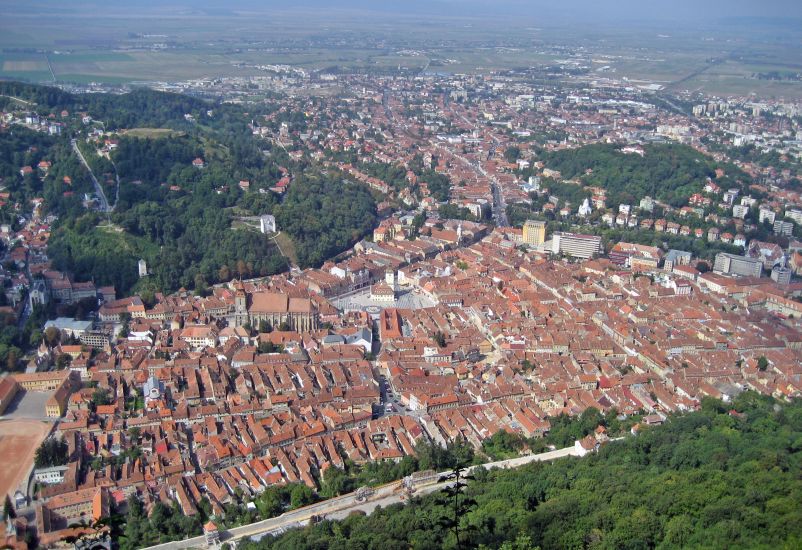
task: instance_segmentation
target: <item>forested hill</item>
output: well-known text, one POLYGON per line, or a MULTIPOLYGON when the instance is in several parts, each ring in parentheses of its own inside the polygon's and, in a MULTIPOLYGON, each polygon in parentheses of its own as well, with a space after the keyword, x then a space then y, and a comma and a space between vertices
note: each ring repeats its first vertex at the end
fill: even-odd
MULTIPOLYGON (((56 216, 47 250, 55 268, 72 274, 78 281, 91 280, 100 285, 114 285, 119 294, 171 292, 182 287, 204 293, 209 285, 240 277, 266 276, 288 269, 289 262, 270 236, 261 234, 247 219, 273 213, 301 267, 319 265, 371 232, 376 222, 375 200, 363 185, 345 183, 342 174, 321 171, 317 166, 290 158, 286 151, 252 135, 248 122, 278 109, 273 102, 243 106, 209 102, 177 94, 141 89, 125 94, 71 94, 55 88, 11 82, 0 82, 0 109, 12 102, 15 109, 37 112, 42 118, 60 121, 64 130, 57 136, 49 136, 14 125, 0 145, 0 180, 18 203, 28 210, 34 197, 45 196, 45 212, 56 216), (94 193, 94 186, 70 145, 74 137, 114 208, 104 216, 83 206, 84 194, 94 193), (53 163, 48 175, 35 170, 22 177, 21 166, 37 166, 42 159, 53 163), (282 197, 270 190, 284 176, 290 181, 289 189, 282 197), (139 280, 137 262, 146 259, 150 276, 139 280), (86 111, 94 121, 88 124, 80 114, 86 111), (29 103, 23 109, 12 97, 29 103)), ((17 219, 10 207, 0 210, 0 220, 17 219)))
POLYGON ((74 94, 55 88, 10 81, 0 81, 0 96, 12 96, 34 103, 33 109, 42 112, 65 110, 69 112, 86 112, 93 118, 104 122, 105 126, 109 130, 138 127, 182 127, 188 124, 184 115, 191 114, 198 122, 209 119, 207 111, 214 107, 211 103, 195 98, 180 94, 153 91, 148 89, 138 89, 126 94, 74 94))
MULTIPOLYGON (((464 494, 475 501, 459 518, 461 548, 550 549, 582 548, 605 549, 731 548, 802 549, 802 402, 783 404, 751 392, 743 394, 730 404, 705 399, 701 411, 671 417, 665 425, 642 430, 639 435, 606 445, 598 454, 581 459, 563 459, 552 464, 536 463, 517 470, 480 472, 464 494)), ((325 521, 314 526, 238 546, 244 549, 435 549, 456 547, 454 533, 446 528, 454 514, 452 503, 440 495, 429 495, 406 506, 395 505, 366 516, 355 515, 338 522, 325 521)))
POLYGON ((636 204, 646 195, 677 207, 686 205, 689 197, 694 193, 702 191, 708 177, 715 178, 715 170, 720 167, 725 168, 726 177, 716 182, 724 188, 743 186, 738 180, 747 181, 746 175, 732 165, 722 166, 689 146, 677 144, 651 144, 643 147, 643 155, 636 153, 624 153, 619 146, 612 144, 593 144, 574 149, 568 149, 544 153, 539 158, 547 168, 559 171, 564 179, 579 178, 585 185, 602 187, 607 190, 607 205, 615 207, 620 204, 636 204))

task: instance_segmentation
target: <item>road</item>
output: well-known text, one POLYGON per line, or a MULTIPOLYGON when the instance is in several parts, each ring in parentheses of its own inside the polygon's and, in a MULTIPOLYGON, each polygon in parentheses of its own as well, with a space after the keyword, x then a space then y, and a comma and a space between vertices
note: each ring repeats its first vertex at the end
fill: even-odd
POLYGON ((94 185, 96 194, 100 204, 100 210, 103 212, 111 212, 112 210, 109 205, 108 201, 102 188, 79 148, 76 139, 72 139, 71 142, 73 149, 88 172, 94 185))
MULTIPOLYGON (((507 227, 509 224, 506 214, 506 206, 500 184, 495 176, 489 175, 479 161, 472 162, 437 143, 432 143, 436 148, 450 155, 461 162, 488 181, 491 189, 492 197, 492 212, 494 223, 499 227, 507 227)), ((492 149, 495 150, 495 144, 492 149)))
MULTIPOLYGON (((398 481, 375 488, 375 493, 366 501, 357 501, 356 493, 352 493, 324 501, 283 514, 277 517, 219 532, 221 541, 230 543, 245 538, 260 538, 266 535, 278 534, 290 529, 306 525, 313 515, 334 519, 341 519, 356 511, 371 513, 379 506, 383 507, 403 502, 405 497, 400 482, 398 481)), ((534 462, 549 461, 571 456, 578 456, 575 446, 565 448, 534 455, 529 455, 482 465, 485 469, 500 468, 504 469, 515 468, 534 462)), ((203 535, 181 541, 166 543, 150 547, 145 550, 155 550, 207 548, 203 535)), ((441 490, 454 482, 431 481, 416 488, 415 496, 421 496, 441 490)), ((451 472, 441 472, 431 479, 436 480, 451 472)), ((465 473, 469 473, 480 466, 473 466, 465 473)))
POLYGON ((22 99, 17 97, 3 94, 0 94, 0 97, 5 97, 13 100, 19 102, 23 103, 29 106, 33 106, 37 104, 36 103, 31 101, 25 100, 22 99))

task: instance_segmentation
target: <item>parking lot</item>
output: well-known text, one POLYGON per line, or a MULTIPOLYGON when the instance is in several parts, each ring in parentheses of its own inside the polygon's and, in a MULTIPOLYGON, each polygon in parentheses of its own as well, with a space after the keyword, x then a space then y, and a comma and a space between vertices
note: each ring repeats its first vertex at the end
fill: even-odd
POLYGON ((54 392, 42 392, 20 391, 1 417, 4 419, 36 419, 38 420, 47 418, 45 411, 45 404, 54 392))

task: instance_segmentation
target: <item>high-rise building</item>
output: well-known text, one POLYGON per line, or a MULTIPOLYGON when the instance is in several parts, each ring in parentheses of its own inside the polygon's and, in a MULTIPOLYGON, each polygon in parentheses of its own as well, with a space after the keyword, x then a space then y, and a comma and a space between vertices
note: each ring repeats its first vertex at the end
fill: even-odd
POLYGON ((540 246, 545 242, 546 230, 545 221, 527 220, 523 227, 523 243, 534 246, 540 246))
POLYGON ((578 258, 588 259, 602 252, 601 238, 598 236, 561 232, 553 234, 552 247, 552 254, 561 254, 578 258))
POLYGON ((771 272, 771 278, 776 282, 781 285, 786 285, 790 284, 791 280, 792 272, 789 268, 782 266, 775 266, 771 272))
POLYGON ((713 270, 725 274, 744 276, 760 277, 763 267, 763 263, 759 260, 727 253, 720 253, 716 255, 713 270))

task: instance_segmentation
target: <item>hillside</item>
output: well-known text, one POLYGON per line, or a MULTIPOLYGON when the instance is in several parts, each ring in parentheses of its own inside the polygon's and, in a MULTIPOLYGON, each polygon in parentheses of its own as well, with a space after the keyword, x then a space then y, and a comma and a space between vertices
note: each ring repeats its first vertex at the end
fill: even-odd
POLYGON ((375 202, 364 186, 344 183, 341 174, 322 174, 317 167, 292 160, 283 149, 273 149, 270 143, 255 139, 247 125, 252 118, 275 110, 274 104, 251 105, 247 114, 241 106, 212 103, 181 95, 139 89, 126 94, 71 94, 54 88, 0 81, 0 93, 33 102, 31 109, 45 119, 63 121, 60 136, 47 136, 16 126, 0 144, 0 185, 11 192, 9 204, 0 209, 0 221, 15 221, 13 201, 27 208, 34 197, 45 197, 44 212, 57 215, 48 249, 54 268, 70 272, 79 280, 93 280, 100 285, 114 285, 120 295, 134 290, 172 292, 182 287, 204 292, 209 285, 240 277, 248 278, 274 274, 287 268, 286 260, 269 236, 236 227, 236 217, 275 214, 302 267, 319 265, 371 232, 375 223, 375 202), (86 210, 83 204, 84 194, 93 194, 95 189, 69 143, 73 135, 114 210, 104 215, 86 210), (270 190, 283 176, 293 183, 283 198, 270 190), (140 258, 147 261, 151 276, 139 282, 136 264, 140 258), (21 175, 21 166, 36 166, 44 160, 53 163, 49 173, 40 169, 21 175), (97 226, 110 223, 116 229, 112 233, 97 226), (85 112, 96 122, 73 116, 85 112))
MULTIPOLYGON (((615 208, 619 204, 636 204, 647 195, 676 207, 685 205, 692 194, 701 191, 708 177, 714 178, 718 164, 689 146, 676 144, 652 144, 643 147, 643 156, 636 153, 623 153, 618 145, 606 144, 593 144, 574 149, 568 149, 545 153, 538 158, 550 169, 559 171, 564 179, 578 178, 587 186, 597 186, 607 190, 607 205, 615 208)), ((726 170, 728 176, 718 183, 723 187, 741 186, 735 180, 743 175, 730 165, 726 170)), ((577 197, 564 197, 578 202, 577 197)))
MULTIPOLYGON (((476 502, 460 517, 460 537, 464 548, 548 549, 577 548, 620 549, 667 548, 800 548, 802 537, 802 403, 784 404, 747 392, 728 405, 714 400, 705 400, 701 411, 670 417, 665 426, 643 429, 639 435, 606 445, 598 454, 581 459, 564 459, 552 464, 536 463, 518 470, 485 472, 468 485, 465 495, 476 502)), ((403 506, 392 506, 368 516, 355 515, 341 522, 327 522, 239 546, 247 550, 274 549, 418 548, 423 549, 455 548, 454 534, 446 528, 454 507, 440 495, 432 495, 403 506)))

